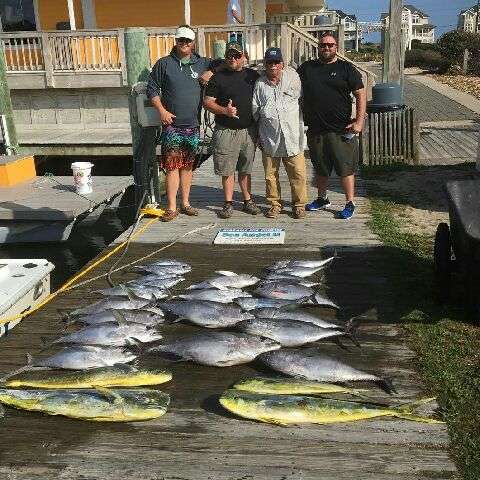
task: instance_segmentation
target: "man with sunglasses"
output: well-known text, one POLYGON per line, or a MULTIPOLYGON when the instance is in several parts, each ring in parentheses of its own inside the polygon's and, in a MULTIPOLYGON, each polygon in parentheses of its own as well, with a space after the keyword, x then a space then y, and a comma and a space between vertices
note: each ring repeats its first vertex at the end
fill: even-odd
POLYGON ((350 219, 355 212, 354 195, 354 176, 358 159, 358 135, 363 129, 366 109, 366 93, 360 74, 351 63, 337 57, 337 43, 335 37, 328 33, 320 38, 318 59, 305 62, 298 69, 302 85, 303 95, 303 111, 305 124, 308 126, 307 139, 311 161, 315 170, 318 193, 318 198, 305 206, 307 211, 315 211, 324 209, 330 206, 327 194, 328 179, 333 168, 339 177, 347 200, 344 209, 338 213, 338 218, 350 219), (356 118, 352 120, 352 93, 356 100, 356 118))
POLYGON ((259 142, 262 153, 265 175, 267 200, 271 206, 266 214, 267 218, 275 218, 282 212, 282 205, 279 175, 279 167, 282 160, 290 182, 293 216, 298 219, 305 218, 305 205, 307 201, 307 186, 303 139, 304 135, 300 112, 299 103, 301 95, 301 84, 300 79, 296 71, 290 67, 284 67, 282 52, 279 48, 273 47, 267 49, 264 56, 265 75, 258 79, 255 86, 252 105, 254 118, 258 120, 259 134, 259 142))
POLYGON ((256 216, 260 211, 251 196, 251 173, 255 154, 257 138, 257 128, 252 115, 252 99, 255 82, 259 76, 257 72, 249 68, 245 68, 245 56, 243 46, 236 42, 229 42, 226 47, 226 68, 214 74, 207 86, 203 105, 206 109, 215 114, 215 127, 212 138, 214 170, 216 175, 221 175, 225 201, 223 208, 218 214, 220 218, 231 218, 233 211, 234 173, 238 170, 238 181, 244 200, 243 211, 256 216))
POLYGON ((162 221, 170 221, 177 217, 180 212, 188 216, 197 216, 199 212, 190 205, 189 198, 192 181, 192 169, 200 140, 199 133, 199 121, 201 105, 201 81, 207 81, 213 73, 210 69, 216 64, 210 59, 200 57, 194 52, 195 40, 195 33, 188 25, 183 25, 177 28, 175 35, 175 45, 169 55, 158 60, 151 71, 148 83, 147 94, 155 108, 158 110, 163 128, 160 139, 161 149, 161 157, 160 166, 166 173, 166 183, 167 205, 166 212, 162 217, 162 221), (177 209, 177 194, 180 186, 181 208, 177 209))

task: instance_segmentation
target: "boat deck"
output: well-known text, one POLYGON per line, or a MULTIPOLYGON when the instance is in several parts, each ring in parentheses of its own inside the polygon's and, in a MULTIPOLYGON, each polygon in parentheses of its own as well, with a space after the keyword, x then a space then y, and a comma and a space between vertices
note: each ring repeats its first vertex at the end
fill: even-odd
MULTIPOLYGON (((229 385, 243 377, 268 373, 256 363, 228 368, 212 368, 181 362, 170 364, 154 355, 143 355, 139 365, 167 366, 173 371, 173 381, 158 388, 171 394, 171 405, 166 415, 158 420, 134 424, 95 424, 7 409, 2 425, 6 434, 0 437, 0 478, 30 479, 96 479, 109 480, 142 478, 173 480, 302 480, 367 478, 373 480, 453 478, 456 470, 448 455, 448 437, 445 425, 417 423, 389 418, 343 424, 282 427, 235 418, 218 405, 218 397, 229 385)), ((357 348, 345 339, 343 349, 331 341, 319 342, 315 347, 355 366, 392 379, 399 393, 391 397, 373 386, 371 394, 374 401, 398 404, 428 396, 414 367, 415 355, 407 346, 405 333, 399 320, 406 312, 399 311, 386 268, 392 257, 391 251, 369 233, 366 224, 369 218, 367 199, 358 198, 360 213, 349 222, 334 221, 332 212, 309 214, 304 222, 295 220, 285 214, 279 221, 269 222, 262 217, 250 218, 238 211, 230 221, 218 225, 284 225, 287 229, 286 244, 274 246, 216 246, 211 244, 214 229, 201 232, 153 256, 149 260, 168 257, 185 260, 193 266, 184 285, 177 286, 174 293, 220 269, 259 275, 263 267, 283 258, 316 258, 329 255, 337 248, 339 256, 323 276, 321 289, 342 307, 338 314, 327 309, 312 308, 317 314, 342 321, 356 315, 362 316, 357 335, 363 348, 357 348)), ((47 342, 57 337, 61 332, 60 312, 88 304, 99 298, 93 291, 106 286, 104 278, 67 292, 20 324, 12 334, 0 340, 0 375, 24 365, 27 352, 40 357, 52 353, 43 349, 42 338, 47 342)), ((200 217, 156 224, 131 243, 120 265, 126 265, 154 252, 181 233, 217 220, 212 209, 220 204, 221 192, 208 164, 203 166, 196 178, 191 202, 202 208, 200 217), (197 195, 204 189, 203 200, 197 195)), ((199 328, 179 323, 161 328, 166 341, 199 330, 199 328)), ((113 275, 114 282, 122 282, 137 275, 127 268, 113 275)), ((85 278, 91 278, 109 269, 115 259, 111 258, 85 278)), ((335 206, 341 207, 342 195, 334 182, 331 197, 335 206)), ((254 191, 262 204, 262 183, 257 171, 254 191)), ((365 191, 360 181, 360 192, 365 191)))

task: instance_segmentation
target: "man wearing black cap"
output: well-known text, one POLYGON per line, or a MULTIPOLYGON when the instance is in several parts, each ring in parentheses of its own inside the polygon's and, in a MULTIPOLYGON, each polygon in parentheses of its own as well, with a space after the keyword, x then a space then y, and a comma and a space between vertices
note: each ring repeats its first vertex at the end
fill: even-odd
POLYGON ((282 203, 279 176, 280 161, 283 161, 289 180, 291 188, 292 205, 293 217, 300 219, 305 217, 305 205, 307 201, 307 187, 303 140, 304 136, 299 104, 301 93, 301 83, 297 72, 290 67, 284 67, 282 52, 279 48, 273 47, 266 50, 264 57, 265 75, 257 80, 254 92, 252 105, 254 118, 258 120, 260 145, 264 167, 266 186, 266 197, 271 206, 265 216, 275 218, 282 212, 282 203))
POLYGON ((212 139, 214 170, 216 175, 221 176, 224 193, 225 203, 223 208, 219 213, 220 218, 231 218, 233 211, 234 173, 238 170, 238 181, 244 200, 243 211, 253 215, 261 213, 251 196, 251 173, 255 154, 257 138, 256 126, 252 113, 252 99, 255 82, 259 76, 257 72, 249 68, 245 68, 245 56, 243 46, 236 42, 229 42, 226 47, 226 68, 213 76, 207 86, 204 107, 215 114, 215 127, 212 139))

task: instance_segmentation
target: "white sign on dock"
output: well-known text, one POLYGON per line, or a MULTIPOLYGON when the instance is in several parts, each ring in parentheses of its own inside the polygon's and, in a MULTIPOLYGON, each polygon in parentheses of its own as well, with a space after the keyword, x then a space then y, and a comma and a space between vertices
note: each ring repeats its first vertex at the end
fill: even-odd
POLYGON ((214 244, 232 245, 245 244, 259 244, 263 245, 272 244, 283 244, 285 240, 285 229, 281 228, 233 228, 229 229, 220 229, 217 234, 214 240, 214 244))

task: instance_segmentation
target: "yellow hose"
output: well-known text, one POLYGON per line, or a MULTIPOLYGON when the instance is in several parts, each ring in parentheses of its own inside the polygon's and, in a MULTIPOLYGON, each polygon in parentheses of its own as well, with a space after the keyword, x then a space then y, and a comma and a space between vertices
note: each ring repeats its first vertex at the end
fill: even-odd
MULTIPOLYGON (((137 237, 147 229, 154 223, 158 221, 160 216, 163 214, 163 211, 157 210, 157 215, 140 228, 126 240, 92 264, 69 280, 55 292, 46 297, 46 299, 31 310, 22 314, 20 314, 4 319, 0 319, 0 326, 10 322, 22 319, 37 311, 59 295, 68 289, 70 286, 87 273, 110 257, 115 253, 121 249, 132 240, 137 237)), ((145 212, 148 214, 152 214, 154 212, 145 212)), ((145 214, 142 212, 141 217, 145 214)))

